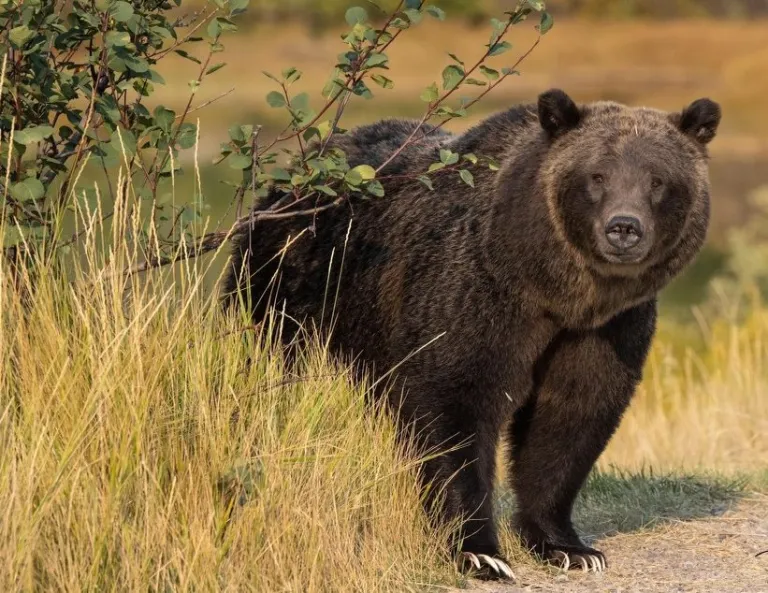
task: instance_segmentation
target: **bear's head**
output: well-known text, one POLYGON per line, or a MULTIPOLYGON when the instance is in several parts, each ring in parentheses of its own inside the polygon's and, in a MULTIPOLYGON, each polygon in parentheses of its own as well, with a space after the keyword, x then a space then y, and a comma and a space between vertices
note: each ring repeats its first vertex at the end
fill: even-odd
POLYGON ((633 108, 611 102, 597 102, 579 106, 563 91, 555 89, 539 95, 538 116, 547 149, 539 172, 545 184, 550 215, 558 233, 579 255, 589 267, 605 275, 636 276, 646 269, 680 255, 681 241, 691 258, 704 242, 709 215, 709 187, 706 145, 714 138, 721 116, 718 104, 706 98, 696 100, 680 112, 670 113, 648 108, 633 108))

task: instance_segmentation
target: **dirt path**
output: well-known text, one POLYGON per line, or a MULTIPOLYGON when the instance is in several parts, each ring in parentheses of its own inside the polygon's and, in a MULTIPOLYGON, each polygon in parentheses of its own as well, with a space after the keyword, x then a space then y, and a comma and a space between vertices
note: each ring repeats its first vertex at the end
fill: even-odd
POLYGON ((653 529, 601 538, 594 543, 605 552, 609 562, 608 570, 602 575, 586 574, 572 570, 567 574, 551 569, 544 569, 528 564, 511 564, 519 579, 514 585, 488 583, 472 580, 469 588, 461 590, 473 593, 515 593, 543 591, 557 593, 658 593, 662 592, 768 593, 768 552, 756 557, 759 552, 768 549, 768 495, 753 495, 719 517, 688 521, 673 521, 653 529))

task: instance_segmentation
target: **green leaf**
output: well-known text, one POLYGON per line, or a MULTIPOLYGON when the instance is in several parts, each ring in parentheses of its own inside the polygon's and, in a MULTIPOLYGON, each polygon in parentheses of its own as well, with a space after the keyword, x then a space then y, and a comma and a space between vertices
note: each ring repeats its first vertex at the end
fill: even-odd
POLYGON ((237 143, 241 144, 245 142, 247 138, 243 129, 240 125, 233 125, 228 130, 230 138, 237 143))
POLYGON ((298 81, 302 75, 302 72, 297 69, 293 67, 290 67, 283 70, 282 73, 284 80, 288 83, 292 83, 298 81))
POLYGON ((137 146, 137 142, 132 132, 121 128, 117 128, 110 138, 110 142, 115 149, 120 152, 124 151, 127 156, 132 156, 136 154, 137 146))
POLYGON ((371 67, 381 66, 387 63, 389 59, 387 55, 383 53, 372 53, 366 61, 364 66, 367 68, 373 68, 371 67))
POLYGON ((207 28, 207 32, 210 38, 214 40, 218 39, 221 34, 221 27, 219 23, 218 19, 214 18, 209 23, 207 28))
POLYGON ((42 183, 37 178, 31 177, 15 184, 11 187, 10 192, 13 198, 22 202, 38 200, 40 198, 45 194, 45 189, 42 183))
POLYGON ((425 102, 430 103, 436 101, 439 97, 439 92, 436 83, 433 83, 423 91, 420 96, 421 100, 425 102))
POLYGON ((543 11, 545 8, 545 2, 542 0, 526 0, 526 4, 527 4, 534 10, 539 11, 543 11))
POLYGON ((285 169, 279 168, 274 168, 271 172, 272 177, 276 181, 291 181, 291 176, 285 169))
POLYGON ((344 178, 347 183, 355 187, 360 186, 363 180, 362 176, 358 170, 352 169, 346 173, 344 178))
POLYGON ((429 5, 425 9, 427 13, 441 21, 445 20, 446 16, 445 12, 439 7, 433 5, 429 5))
POLYGON ((442 71, 443 85, 443 90, 450 90, 456 87, 459 83, 464 75, 463 69, 456 65, 449 65, 442 71))
POLYGON ((21 25, 10 30, 8 34, 9 39, 14 46, 20 48, 34 35, 34 32, 25 25, 21 25))
POLYGON ((455 109, 442 105, 435 111, 435 115, 442 116, 459 117, 465 117, 467 114, 465 108, 455 109))
POLYGON ((169 133, 174 120, 175 120, 175 112, 171 110, 167 109, 164 106, 158 105, 153 112, 155 124, 165 132, 169 133))
POLYGON ((246 155, 240 154, 236 154, 229 157, 229 164, 232 169, 243 170, 249 168, 252 164, 252 158, 246 155))
POLYGON ((205 73, 207 75, 209 75, 217 71, 225 66, 226 64, 225 62, 221 62, 214 65, 207 69, 205 73))
POLYGON ((362 180, 371 180, 375 178, 376 174, 375 169, 369 165, 365 164, 361 164, 353 168, 351 171, 359 174, 362 180))
POLYGON ((407 17, 412 24, 417 24, 422 21, 423 16, 418 10, 414 9, 407 9, 403 11, 403 12, 407 17))
POLYGON ((134 14, 133 7, 127 1, 119 0, 110 5, 109 12, 110 16, 118 22, 126 22, 132 18, 134 14))
POLYGON ((345 14, 345 20, 350 27, 356 26, 354 25, 359 24, 365 23, 368 19, 367 11, 361 7, 356 6, 348 9, 345 14))
POLYGON ((542 12, 539 27, 538 25, 539 30, 542 35, 547 33, 553 27, 554 21, 551 15, 547 12, 542 12))
POLYGON ((197 140, 197 127, 195 123, 188 122, 181 125, 178 130, 177 141, 181 149, 188 149, 194 146, 197 140))
POLYGON ((489 46, 494 45, 498 41, 499 37, 506 26, 506 24, 498 19, 492 17, 491 21, 492 31, 490 39, 489 46))
POLYGON ((451 165, 457 163, 459 159, 459 155, 447 149, 440 149, 440 160, 443 164, 447 165, 451 165))
POLYGON ((354 95, 360 96, 366 99, 372 99, 373 95, 366 85, 364 81, 360 80, 353 86, 352 91, 354 95))
POLYGON ((480 65, 480 69, 483 74, 490 80, 497 80, 500 75, 498 71, 492 68, 488 67, 484 65, 480 65))
POLYGON ((468 185, 474 188, 475 186, 474 182, 474 178, 471 172, 465 168, 460 171, 460 176, 463 181, 468 185))
POLYGON ((337 192, 327 185, 320 185, 316 186, 313 186, 313 189, 330 196, 334 197, 338 195, 337 192))
POLYGON ((153 70, 149 70, 148 73, 148 79, 157 84, 165 84, 165 80, 157 71, 153 70))
POLYGON ((184 58, 194 62, 201 65, 201 61, 197 58, 191 55, 186 51, 181 49, 178 49, 173 51, 184 58))
MULTIPOLYGON (((418 177, 419 181, 432 191, 434 191, 434 187, 432 183, 432 181, 429 177, 425 175, 422 175, 418 177)), ((438 164, 442 165, 442 162, 438 164)))
POLYGON ((271 107, 276 108, 284 107, 286 104, 286 100, 282 93, 275 91, 271 91, 266 97, 267 102, 271 107))
POLYGON ((458 58, 455 54, 449 52, 448 55, 456 62, 463 67, 465 65, 463 61, 458 58))
POLYGON ((500 41, 502 42, 497 42, 492 45, 488 54, 490 56, 495 56, 504 53, 509 50, 513 46, 509 42, 505 41, 500 41))
MULTIPOLYGON (((221 31, 231 32, 235 32, 238 28, 236 24, 227 18, 221 17, 217 17, 216 19, 219 25, 221 31)), ((223 51, 223 46, 219 49, 223 51)))
POLYGON ((473 78, 468 78, 464 81, 469 85, 482 86, 487 86, 488 82, 473 78))
POLYGON ((122 47, 128 45, 131 41, 129 33, 124 31, 109 31, 106 35, 106 41, 108 46, 113 46, 122 47))
POLYGON ((366 191, 371 194, 377 197, 382 197, 386 194, 383 185, 377 180, 373 180, 366 185, 366 191))
POLYGON ((229 0, 230 16, 236 16, 246 11, 249 4, 250 0, 229 0))
POLYGON ((431 172, 445 168, 445 164, 441 162, 435 162, 430 165, 427 172, 431 172))
POLYGON ((303 92, 291 98, 291 108, 298 110, 305 110, 309 108, 309 100, 310 98, 308 93, 303 92))
POLYGON ((378 74, 374 74, 371 78, 377 84, 382 87, 386 89, 390 89, 394 87, 394 82, 390 79, 384 76, 378 74))
POLYGON ((123 58, 126 67, 133 72, 139 74, 147 72, 149 69, 149 63, 141 57, 137 57, 132 55, 128 55, 123 58))
POLYGON ((309 142, 316 136, 319 140, 323 138, 318 128, 314 126, 310 126, 303 132, 302 136, 305 141, 309 142))
POLYGON ((473 153, 467 153, 461 156, 463 157, 461 158, 472 163, 473 164, 477 164, 478 160, 478 157, 473 153))
POLYGON ((23 130, 18 131, 14 133, 14 142, 21 144, 26 145, 41 141, 53 134, 55 129, 48 125, 42 125, 40 126, 32 126, 23 130))

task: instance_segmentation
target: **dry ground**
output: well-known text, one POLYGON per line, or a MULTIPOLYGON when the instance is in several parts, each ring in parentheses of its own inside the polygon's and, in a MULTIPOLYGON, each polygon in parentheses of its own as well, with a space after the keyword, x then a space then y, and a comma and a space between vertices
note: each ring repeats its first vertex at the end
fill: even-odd
POLYGON ((631 533, 622 533, 596 539, 595 544, 608 556, 609 568, 604 574, 594 575, 571 571, 566 574, 555 569, 543 570, 527 562, 513 566, 519 581, 512 585, 472 580, 464 591, 475 593, 514 593, 550 591, 560 593, 658 593, 665 592, 768 593, 768 552, 756 557, 759 552, 768 549, 768 495, 752 495, 721 515, 690 521, 674 520, 652 529, 631 533))

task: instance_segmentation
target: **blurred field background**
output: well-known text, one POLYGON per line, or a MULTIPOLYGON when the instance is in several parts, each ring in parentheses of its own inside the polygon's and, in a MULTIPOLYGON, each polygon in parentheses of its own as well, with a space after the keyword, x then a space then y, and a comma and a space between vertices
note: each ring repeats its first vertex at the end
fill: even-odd
MULTIPOLYGON (((351 388, 320 347, 306 355, 304 378, 286 377, 278 354, 259 347, 245 320, 223 320, 210 305, 211 291, 226 253, 178 266, 133 284, 119 273, 137 257, 118 242, 107 265, 98 251, 99 237, 89 237, 85 258, 72 287, 42 274, 34 300, 26 301, 10 288, 7 268, 0 267, 0 549, 2 590, 102 590, 409 591, 434 583, 461 584, 421 514, 412 476, 413 460, 394 450, 391 425, 365 413, 360 389, 351 388)), ((490 113, 559 85, 579 101, 606 99, 673 110, 705 95, 721 102, 725 116, 711 152, 713 218, 709 243, 697 262, 663 294, 659 333, 638 396, 580 500, 577 516, 581 529, 593 536, 641 530, 669 518, 689 519, 709 515, 748 491, 768 489, 768 239, 768 0, 648 1, 573 0, 549 3, 556 25, 512 78, 450 127, 457 132, 490 113)), ((224 67, 206 80, 193 98, 201 128, 198 146, 182 154, 191 161, 172 189, 176 201, 193 200, 198 173, 212 221, 230 220, 232 168, 211 164, 231 124, 260 124, 265 143, 287 124, 264 100, 275 84, 261 73, 295 66, 305 73, 294 89, 309 92, 314 105, 343 45, 339 40, 346 1, 253 0, 240 32, 225 38, 224 67)), ((390 48, 392 90, 374 89, 374 100, 353 99, 340 125, 347 128, 388 116, 417 117, 424 105, 418 97, 449 62, 447 51, 471 62, 488 42, 488 19, 515 2, 439 1, 450 17, 446 24, 426 20, 390 48)), ((166 82, 150 102, 182 110, 200 66, 172 55, 159 69, 166 82)), ((531 22, 512 33, 513 50, 491 62, 508 66, 535 41, 531 22)), ((116 213, 114 239, 132 225, 125 212, 116 213)), ((203 0, 183 1, 180 14, 206 9, 203 0)), ((553 587, 550 574, 527 576, 553 587)), ((81 177, 83 186, 100 177, 92 170, 81 177)), ((531 563, 524 554, 511 554, 517 564, 531 563)))

